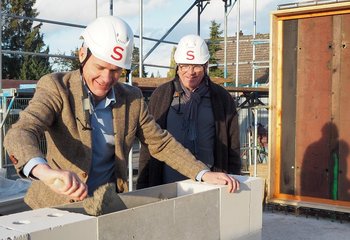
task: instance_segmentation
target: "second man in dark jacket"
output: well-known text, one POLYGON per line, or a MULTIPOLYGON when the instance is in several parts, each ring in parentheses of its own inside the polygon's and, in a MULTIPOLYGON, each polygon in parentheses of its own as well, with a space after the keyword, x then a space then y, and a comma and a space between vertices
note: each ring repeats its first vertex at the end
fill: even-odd
MULTIPOLYGON (((162 85, 155 90, 152 95, 148 106, 150 112, 161 127, 168 130, 177 140, 213 171, 223 172, 231 174, 241 174, 241 169, 238 116, 232 96, 222 87, 212 82, 207 74, 208 68, 208 62, 210 57, 207 45, 203 39, 196 35, 187 35, 182 38, 177 47, 174 57, 177 65, 175 78, 171 81, 162 85)), ((186 177, 175 171, 160 161, 150 156, 146 145, 142 145, 140 152, 139 167, 140 174, 137 184, 137 188, 144 188, 186 179, 186 177)))

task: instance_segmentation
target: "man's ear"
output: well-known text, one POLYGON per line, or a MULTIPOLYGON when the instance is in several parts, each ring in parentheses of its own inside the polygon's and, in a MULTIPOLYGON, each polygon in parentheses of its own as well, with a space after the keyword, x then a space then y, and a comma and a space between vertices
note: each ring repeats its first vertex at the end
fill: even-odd
POLYGON ((204 64, 203 65, 205 75, 208 75, 209 73, 209 61, 208 61, 204 64))
POLYGON ((79 50, 79 55, 78 53, 80 63, 84 62, 85 58, 86 60, 87 54, 87 48, 85 47, 81 47, 79 50))
POLYGON ((179 67, 180 66, 176 65, 175 72, 176 75, 180 75, 179 73, 180 69, 179 71, 179 67))

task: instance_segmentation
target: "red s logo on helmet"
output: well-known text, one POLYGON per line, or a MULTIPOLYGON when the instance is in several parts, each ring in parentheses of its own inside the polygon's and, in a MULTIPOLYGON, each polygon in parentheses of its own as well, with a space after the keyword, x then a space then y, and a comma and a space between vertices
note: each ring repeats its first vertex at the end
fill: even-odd
POLYGON ((118 61, 122 59, 123 58, 123 54, 124 48, 120 47, 121 46, 118 46, 114 47, 113 51, 113 55, 112 53, 111 56, 113 59, 118 61))
POLYGON ((188 50, 190 51, 187 51, 186 55, 187 53, 187 55, 186 59, 189 60, 194 60, 195 59, 194 52, 192 50, 188 50))

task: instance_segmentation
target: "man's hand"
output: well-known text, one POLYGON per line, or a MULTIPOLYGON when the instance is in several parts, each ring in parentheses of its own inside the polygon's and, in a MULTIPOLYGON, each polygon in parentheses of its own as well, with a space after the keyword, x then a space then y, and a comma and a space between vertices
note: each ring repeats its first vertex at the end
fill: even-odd
POLYGON ((206 172, 202 177, 202 179, 203 181, 211 184, 228 185, 228 191, 231 193, 237 190, 239 190, 240 184, 240 182, 231 176, 221 172, 206 172))
POLYGON ((85 199, 88 193, 86 184, 80 180, 78 176, 74 173, 69 171, 51 169, 49 165, 43 164, 39 164, 33 168, 31 174, 42 181, 51 188, 54 192, 68 196, 77 201, 85 199))

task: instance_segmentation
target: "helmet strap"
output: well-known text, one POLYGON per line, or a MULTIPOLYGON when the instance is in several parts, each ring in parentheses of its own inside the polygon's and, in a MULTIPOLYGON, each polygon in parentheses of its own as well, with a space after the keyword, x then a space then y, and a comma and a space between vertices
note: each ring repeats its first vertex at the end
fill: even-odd
POLYGON ((203 63, 204 73, 205 74, 203 75, 208 76, 209 64, 207 61, 204 65, 203 63))
POLYGON ((89 48, 87 46, 86 48, 87 50, 86 55, 84 59, 80 64, 80 71, 82 75, 83 69, 83 68, 85 65, 87 61, 90 57, 92 54, 89 48))
POLYGON ((129 83, 131 70, 127 69, 126 68, 126 73, 125 77, 126 79, 126 83, 129 83))

